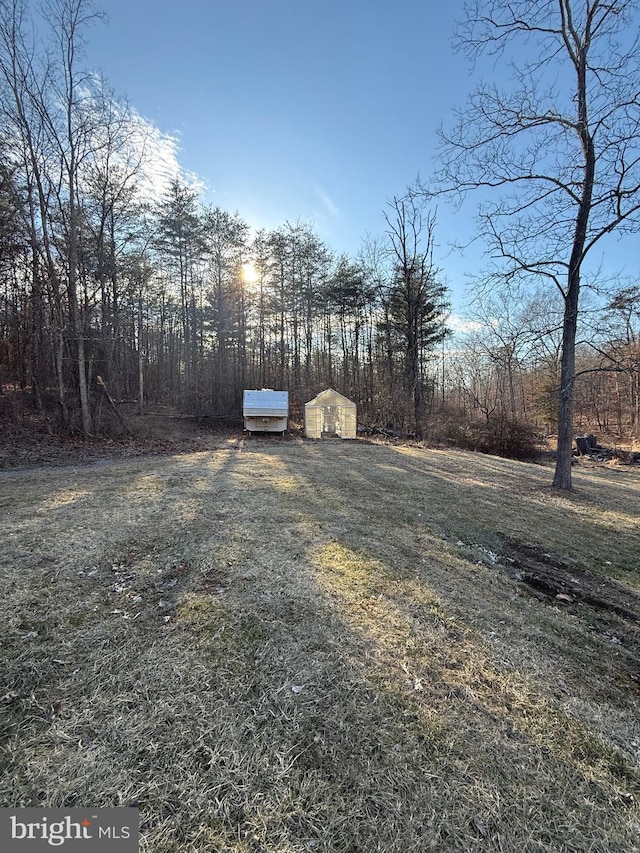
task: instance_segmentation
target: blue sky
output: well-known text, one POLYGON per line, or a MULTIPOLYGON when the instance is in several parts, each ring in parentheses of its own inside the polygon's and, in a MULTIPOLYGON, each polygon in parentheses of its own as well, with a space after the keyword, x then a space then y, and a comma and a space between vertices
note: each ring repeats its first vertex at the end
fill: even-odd
MULTIPOLYGON (((253 226, 275 227, 286 221, 309 220, 333 250, 355 254, 365 233, 381 235, 386 227, 381 213, 389 197, 401 194, 418 173, 427 176, 432 169, 437 127, 454 103, 462 104, 469 88, 468 70, 449 48, 455 19, 462 11, 462 0, 442 4, 413 0, 184 0, 102 0, 107 22, 92 27, 87 46, 87 64, 100 69, 119 95, 126 96, 134 108, 164 132, 178 137, 181 167, 198 175, 206 184, 205 200, 239 212, 253 226)), ((451 285, 461 279, 465 264, 447 257, 447 232, 460 231, 451 216, 440 211, 441 264, 451 285)))
MULTIPOLYGON (((106 24, 96 24, 88 35, 86 64, 101 70, 114 89, 159 130, 178 139, 180 165, 205 182, 205 200, 241 214, 252 227, 277 227, 285 221, 307 220, 334 251, 355 254, 365 234, 383 235, 385 227, 382 211, 388 198, 401 194, 419 173, 426 178, 435 168, 436 129, 441 122, 450 123, 452 107, 463 105, 474 84, 464 59, 451 50, 455 20, 463 14, 463 0, 439 3, 422 0, 168 0, 96 0, 106 14, 106 24)), ((473 234, 474 201, 457 213, 445 204, 439 205, 436 260, 453 292, 455 311, 462 311, 466 273, 476 273, 483 264, 481 245, 464 252, 450 250, 450 242, 466 242, 473 234)))

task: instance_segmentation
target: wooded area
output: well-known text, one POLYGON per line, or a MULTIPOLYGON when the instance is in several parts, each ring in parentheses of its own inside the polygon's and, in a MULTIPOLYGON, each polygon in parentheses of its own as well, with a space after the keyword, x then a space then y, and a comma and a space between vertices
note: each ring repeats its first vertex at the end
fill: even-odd
MULTIPOLYGON (((438 433, 455 441, 466 421, 492 425, 524 421, 539 431, 556 432, 562 364, 564 296, 540 288, 540 270, 527 281, 512 275, 507 288, 479 290, 464 332, 452 335, 445 273, 433 257, 437 222, 424 194, 412 189, 386 203, 386 234, 366 240, 356 257, 336 256, 307 223, 296 222, 253 233, 241 214, 202 204, 198 188, 183 175, 164 175, 160 194, 150 128, 111 91, 105 80, 85 68, 82 49, 86 29, 95 16, 83 0, 57 0, 49 5, 45 29, 36 33, 27 3, 3 1, 0 43, 0 393, 29 392, 36 410, 57 410, 60 428, 94 436, 108 427, 96 413, 107 388, 116 407, 122 400, 135 401, 141 414, 148 403, 170 404, 192 414, 239 415, 243 389, 266 387, 289 389, 293 415, 300 417, 304 402, 331 385, 356 403, 361 421, 418 437, 438 433)), ((594 299, 584 312, 576 349, 574 405, 575 426, 625 438, 640 437, 640 284, 628 280, 593 288, 594 299)))

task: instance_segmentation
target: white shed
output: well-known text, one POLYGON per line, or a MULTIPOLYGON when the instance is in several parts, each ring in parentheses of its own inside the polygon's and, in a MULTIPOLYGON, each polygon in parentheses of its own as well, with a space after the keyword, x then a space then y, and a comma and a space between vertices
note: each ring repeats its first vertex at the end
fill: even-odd
POLYGON ((284 433, 287 428, 288 416, 288 392, 269 389, 245 390, 243 396, 243 410, 244 428, 251 432, 259 431, 284 433))
POLYGON ((346 397, 331 388, 321 392, 312 400, 305 404, 304 418, 305 426, 305 435, 310 438, 318 438, 330 436, 345 439, 355 439, 357 432, 357 420, 356 405, 346 397))

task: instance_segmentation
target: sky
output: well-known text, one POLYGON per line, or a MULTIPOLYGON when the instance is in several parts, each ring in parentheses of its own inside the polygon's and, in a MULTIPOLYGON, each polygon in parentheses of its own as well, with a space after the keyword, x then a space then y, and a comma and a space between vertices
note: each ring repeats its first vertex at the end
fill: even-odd
MULTIPOLYGON (((390 197, 402 195, 418 174, 427 177, 434 168, 437 126, 450 112, 452 103, 462 104, 469 89, 468 71, 449 46, 456 16, 462 13, 462 0, 435 4, 420 0, 126 0, 102 0, 105 22, 94 24, 88 34, 86 64, 101 71, 115 90, 161 131, 177 138, 179 164, 205 183, 204 200, 240 214, 254 227, 277 227, 287 221, 309 221, 333 251, 356 254, 365 235, 382 236, 386 227, 382 212, 390 197)), ((438 261, 451 285, 458 286, 466 264, 451 258, 447 234, 460 238, 453 215, 439 210, 438 221, 449 220, 438 229, 438 261)), ((464 225, 470 235, 472 224, 468 216, 464 225)))
MULTIPOLYGON (((453 51, 451 44, 456 19, 463 16, 463 0, 193 0, 96 0, 106 17, 88 32, 86 64, 101 71, 118 94, 162 132, 177 139, 179 165, 204 183, 203 200, 240 215, 254 228, 272 228, 300 220, 310 223, 331 249, 355 256, 365 235, 383 236, 386 226, 382 213, 389 199, 402 195, 418 174, 427 179, 436 168, 437 129, 441 122, 452 124, 452 109, 463 105, 474 84, 464 58, 453 51)), ((459 212, 442 203, 438 206, 435 260, 452 292, 454 310, 463 311, 467 276, 482 267, 482 246, 477 243, 463 253, 451 246, 472 239, 475 204, 472 200, 459 212)))

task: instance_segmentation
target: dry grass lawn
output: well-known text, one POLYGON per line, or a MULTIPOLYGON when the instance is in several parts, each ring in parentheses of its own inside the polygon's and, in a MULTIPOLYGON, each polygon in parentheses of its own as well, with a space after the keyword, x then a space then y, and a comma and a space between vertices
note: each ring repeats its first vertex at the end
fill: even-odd
POLYGON ((640 851, 639 624, 616 613, 600 613, 583 603, 535 596, 500 555, 506 541, 534 546, 577 572, 592 573, 625 599, 636 601, 640 584, 640 476, 623 470, 576 470, 573 495, 552 492, 550 469, 479 455, 364 442, 316 442, 230 436, 210 451, 73 468, 0 473, 1 738, 0 806, 138 806, 144 848, 155 853, 209 851, 236 853, 409 853, 413 851, 500 851, 504 853, 640 851))

